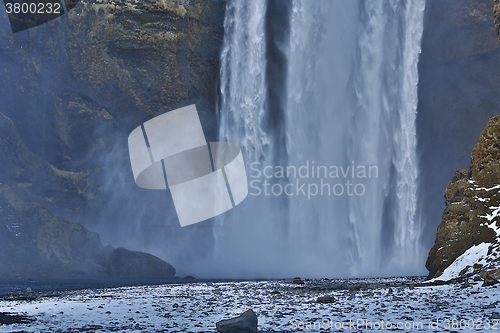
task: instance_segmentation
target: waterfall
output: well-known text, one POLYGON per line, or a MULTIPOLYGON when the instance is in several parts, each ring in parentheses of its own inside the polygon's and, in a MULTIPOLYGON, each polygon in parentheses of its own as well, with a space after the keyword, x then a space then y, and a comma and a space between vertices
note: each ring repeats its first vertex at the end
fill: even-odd
MULTIPOLYGON (((221 59, 220 82, 219 141, 227 141, 239 144, 245 160, 247 173, 251 178, 252 174, 250 166, 251 160, 264 164, 271 164, 275 153, 273 149, 274 135, 273 131, 265 126, 268 113, 268 91, 266 83, 267 59, 267 43, 265 31, 265 21, 267 0, 253 0, 251 1, 231 1, 227 3, 224 25, 225 31, 221 59)), ((285 240, 283 227, 287 214, 277 201, 282 200, 262 200, 262 198, 249 196, 239 205, 238 210, 234 209, 217 218, 214 227, 214 261, 208 271, 202 273, 207 276, 244 277, 279 276, 286 268, 279 264, 284 256, 282 244, 285 240)))
POLYGON ((253 1, 232 1, 227 4, 224 26, 224 33, 225 37, 221 55, 221 104, 223 109, 220 116, 220 136, 222 140, 227 141, 236 139, 247 159, 258 160, 265 158, 264 148, 268 141, 269 135, 263 131, 262 125, 266 110, 265 106, 266 92, 265 80, 266 58, 266 43, 264 31, 264 20, 266 5, 266 0, 257 0, 253 1))
POLYGON ((274 63, 270 63, 267 46, 274 37, 265 26, 272 17, 266 14, 267 1, 228 1, 225 22, 225 33, 221 61, 220 141, 237 142, 242 148, 246 165, 251 194, 242 204, 218 219, 213 229, 215 242, 213 275, 240 277, 287 277, 294 275, 313 277, 379 276, 423 274, 423 255, 420 245, 420 229, 416 214, 417 169, 415 121, 416 117, 418 74, 417 67, 420 51, 425 0, 409 0, 321 1, 293 0, 288 15, 289 26, 284 26, 286 41, 277 48, 285 55, 282 96, 277 96, 283 106, 282 129, 276 131, 265 122, 274 111, 269 102, 270 80, 265 74, 274 63), (278 173, 290 167, 290 174, 278 173), (277 138, 283 130, 284 140, 277 138))

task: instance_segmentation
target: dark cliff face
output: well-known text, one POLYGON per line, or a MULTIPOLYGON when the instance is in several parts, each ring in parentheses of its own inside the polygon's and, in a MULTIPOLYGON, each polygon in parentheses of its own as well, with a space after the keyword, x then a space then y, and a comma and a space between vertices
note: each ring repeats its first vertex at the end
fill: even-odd
MULTIPOLYGON (((460 17, 459 24, 454 28, 445 23, 441 29, 449 29, 444 35, 450 38, 442 41, 446 49, 429 53, 427 60, 423 54, 421 70, 424 74, 420 88, 423 99, 420 108, 424 113, 420 118, 420 132, 434 135, 436 145, 433 149, 428 144, 433 138, 423 138, 421 148, 423 171, 429 173, 422 176, 423 191, 432 189, 431 181, 439 183, 439 178, 453 166, 462 164, 473 136, 486 117, 498 114, 499 106, 498 92, 500 73, 500 57, 497 37, 499 33, 499 1, 496 0, 494 9, 491 2, 475 1, 460 1, 453 4, 440 3, 443 10, 453 8, 454 15, 460 17), (450 148, 448 153, 441 151, 444 143, 450 148), (443 163, 441 172, 436 170, 439 162, 443 163), (431 119, 436 119, 436 126, 430 123, 431 119), (469 45, 468 51, 463 45, 469 45)), ((426 266, 429 271, 429 278, 437 277, 460 257, 462 262, 471 261, 466 258, 470 249, 481 244, 486 245, 487 253, 483 259, 477 258, 457 271, 455 275, 474 273, 490 274, 499 278, 499 264, 497 227, 498 219, 496 210, 500 205, 498 186, 500 182, 500 115, 489 120, 473 149, 470 161, 470 169, 458 169, 444 191, 445 207, 437 232, 434 245, 430 250, 426 266)), ((423 207, 431 210, 430 217, 437 206, 431 203, 436 191, 429 191, 429 197, 423 200, 423 207)), ((450 21, 445 16, 441 18, 446 23, 450 21)), ((429 36, 425 42, 437 37, 429 36)))
POLYGON ((465 269, 462 273, 479 273, 485 271, 497 271, 499 262, 498 249, 500 245, 495 231, 500 225, 497 214, 500 203, 499 185, 500 181, 500 116, 496 116, 489 121, 485 129, 481 134, 479 140, 472 151, 470 169, 458 169, 453 178, 449 183, 444 193, 446 207, 442 215, 442 220, 437 231, 435 243, 430 251, 426 266, 429 271, 429 277, 439 277, 443 271, 467 250, 473 246, 483 243, 489 244, 488 257, 484 263, 480 264, 477 261, 470 271, 465 269))
POLYGON ((427 0, 426 4, 421 58, 419 65, 419 100, 417 122, 419 168, 419 202, 420 214, 424 224, 424 246, 429 249, 433 244, 435 231, 440 220, 444 208, 442 194, 457 167, 469 165, 470 153, 477 141, 478 137, 488 120, 497 114, 500 107, 500 95, 497 90, 500 85, 500 50, 495 32, 494 23, 493 4, 491 0, 427 0))
POLYGON ((0 255, 0 276, 75 277, 88 277, 101 278, 105 277, 120 278, 172 278, 175 274, 175 270, 172 266, 158 258, 149 254, 129 251, 123 248, 115 249, 109 246, 104 247, 98 234, 91 232, 77 223, 72 223, 53 215, 40 205, 26 200, 18 195, 11 187, 0 184, 0 238, 1 242, 0 255))
POLYGON ((13 35, 5 26, 0 32, 0 62, 1 82, 0 86, 2 141, 0 159, 8 162, 0 164, 0 182, 14 182, 30 188, 42 203, 70 217, 72 213, 81 209, 86 202, 99 196, 99 186, 92 184, 93 176, 98 173, 107 178, 98 157, 106 156, 138 125, 154 116, 183 105, 196 103, 203 123, 211 130, 215 125, 215 101, 219 51, 222 41, 223 2, 190 1, 190 6, 177 5, 172 1, 147 1, 135 3, 99 1, 94 4, 82 2, 72 11, 60 19, 30 30, 13 35))
MULTIPOLYGON (((61 18, 30 30, 12 34, 6 20, 0 22, 0 183, 6 184, 12 193, 62 218, 79 223, 94 231, 106 229, 101 225, 109 223, 108 229, 134 222, 130 212, 133 208, 130 203, 149 195, 139 191, 127 198, 127 193, 136 190, 128 159, 127 138, 131 130, 150 118, 181 106, 196 103, 208 140, 216 136, 215 104, 217 88, 219 52, 222 42, 225 1, 137 1, 137 2, 113 1, 80 2, 76 8, 61 18), (125 199, 117 199, 119 192, 125 199)), ((55 229, 43 229, 47 236, 67 238, 65 233, 56 236, 55 229)), ((117 230, 112 240, 123 240, 123 235, 117 230)), ((37 223, 30 215, 22 217, 29 223, 37 223)), ((17 251, 25 245, 19 242, 10 250, 17 251)), ((35 234, 25 235, 32 240, 35 234)), ((170 215, 174 207, 167 207, 170 215)))

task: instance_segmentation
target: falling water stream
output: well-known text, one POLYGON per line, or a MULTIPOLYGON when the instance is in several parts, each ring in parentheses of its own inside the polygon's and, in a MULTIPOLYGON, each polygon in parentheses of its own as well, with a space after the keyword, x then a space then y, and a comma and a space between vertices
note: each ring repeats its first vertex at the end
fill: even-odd
POLYGON ((317 277, 383 276, 422 274, 424 255, 420 246, 420 225, 416 216, 417 170, 416 149, 416 119, 419 58, 425 0, 391 1, 374 0, 356 1, 320 1, 294 0, 281 10, 282 17, 275 22, 266 0, 229 1, 226 8, 224 44, 221 54, 221 90, 219 112, 219 140, 238 143, 244 153, 250 193, 243 203, 218 218, 213 229, 215 244, 210 275, 234 277, 288 277, 294 275, 317 277), (276 24, 285 33, 277 33, 276 24))

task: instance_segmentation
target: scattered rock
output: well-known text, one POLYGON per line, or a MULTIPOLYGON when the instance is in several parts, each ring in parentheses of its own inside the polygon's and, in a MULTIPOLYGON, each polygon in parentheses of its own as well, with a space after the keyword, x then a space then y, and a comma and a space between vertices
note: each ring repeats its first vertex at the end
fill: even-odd
POLYGON ((318 297, 317 300, 318 303, 333 303, 335 302, 335 298, 331 296, 321 296, 323 297, 318 297))
POLYGON ((256 314, 250 309, 239 316, 234 318, 217 322, 216 325, 217 331, 220 333, 249 333, 258 332, 257 325, 258 327, 258 320, 256 314))
POLYGON ((32 292, 32 288, 28 287, 27 286, 26 291, 27 293, 31 293, 32 292))
POLYGON ((292 283, 297 284, 303 284, 301 285, 305 284, 304 281, 302 281, 300 277, 296 277, 294 278, 292 283))
POLYGON ((489 275, 484 277, 484 281, 482 286, 485 287, 494 285, 500 282, 489 275))

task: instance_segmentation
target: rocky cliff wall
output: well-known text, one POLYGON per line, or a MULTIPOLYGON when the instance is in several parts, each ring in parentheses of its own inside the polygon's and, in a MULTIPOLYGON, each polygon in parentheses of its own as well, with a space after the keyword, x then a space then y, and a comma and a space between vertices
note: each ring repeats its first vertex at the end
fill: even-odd
POLYGON ((19 184, 37 195, 37 201, 67 217, 84 206, 87 201, 99 197, 99 188, 91 184, 95 173, 105 173, 98 157, 108 155, 118 141, 123 139, 137 125, 159 114, 183 105, 196 103, 203 122, 210 134, 214 132, 219 50, 222 42, 224 2, 218 1, 193 1, 184 6, 171 1, 114 1, 80 2, 73 11, 59 19, 30 30, 14 34, 5 25, 0 31, 0 92, 3 141, 0 141, 0 159, 5 162, 0 164, 0 181, 19 184), (22 155, 17 149, 23 145, 22 155))
MULTIPOLYGON (((442 220, 438 227, 434 245, 430 250, 426 266, 429 271, 429 277, 445 279, 476 273, 490 275, 496 278, 500 278, 499 229, 497 224, 500 204, 500 198, 499 194, 500 184, 500 116, 496 116, 489 120, 472 151, 470 169, 458 169, 444 192, 446 207, 442 215, 442 220)), ((495 40, 498 44, 500 33, 500 1, 496 0, 491 15, 491 27, 497 32, 495 40)), ((477 82, 484 87, 483 91, 498 92, 499 85, 483 72, 479 70, 477 78, 482 80, 477 82)), ((480 108, 476 108, 469 111, 472 117, 474 110, 479 119, 489 112, 498 113, 498 105, 493 97, 490 102, 480 108)), ((499 56, 489 57, 478 56, 475 61, 490 65, 494 74, 500 61, 499 56)), ((472 90, 469 98, 476 97, 476 91, 472 90)), ((489 42, 486 50, 493 48, 489 42)), ((477 65, 472 68, 477 70, 477 65)))
MULTIPOLYGON (((27 31, 11 34, 6 15, 0 22, 0 180, 18 197, 50 213, 54 220, 71 227, 61 229, 58 224, 40 225, 33 234, 25 228, 27 244, 20 241, 23 235, 6 250, 0 245, 0 257, 11 258, 7 253, 22 251, 25 244, 30 250, 25 250, 61 264, 77 259, 73 256, 64 257, 72 253, 71 246, 85 248, 75 230, 84 226, 82 234, 97 235, 88 231, 116 230, 104 242, 136 249, 153 242, 138 235, 139 243, 130 242, 130 231, 139 229, 141 214, 130 204, 148 196, 136 189, 128 160, 127 137, 131 130, 152 117, 181 106, 196 103, 208 139, 216 137, 216 107, 219 53, 222 42, 225 1, 220 0, 158 1, 81 1, 68 15, 27 31), (66 244, 59 250, 42 245, 49 239, 66 244), (68 224, 67 220, 81 224, 68 224)), ((26 223, 39 223, 32 215, 19 213, 26 223)), ((60 271, 68 275, 73 270, 66 267, 60 271)), ((176 214, 172 207, 166 209, 169 214, 176 214)), ((163 205, 169 200, 161 195, 163 205)), ((0 237, 13 237, 10 232, 0 237)), ((123 251, 116 256, 123 258, 123 251)), ((96 275, 89 267, 89 274, 96 275)))
POLYGON ((470 154, 488 120, 497 114, 500 107, 500 95, 497 90, 500 85, 500 51, 494 27, 493 1, 489 0, 427 0, 425 9, 421 59, 419 66, 418 109, 417 122, 419 169, 419 199, 420 217, 423 221, 424 248, 429 249, 433 246, 435 231, 439 223, 444 208, 442 194, 457 167, 469 165, 470 154))
POLYGON ((500 225, 499 221, 500 215, 500 116, 496 116, 489 121, 472 152, 470 165, 470 169, 458 169, 453 178, 449 183, 444 193, 446 207, 443 213, 441 222, 437 231, 435 244, 430 251, 426 266, 429 271, 429 277, 440 277, 442 273, 460 257, 465 261, 464 254, 467 250, 481 245, 486 249, 485 255, 477 258, 462 266, 460 271, 456 271, 457 275, 487 272, 497 278, 500 277, 500 261, 500 225))
POLYGON ((0 184, 0 238, 1 242, 0 255, 1 260, 0 271, 0 276, 68 277, 119 278, 173 278, 176 271, 171 265, 152 255, 139 252, 132 252, 122 248, 104 247, 98 234, 91 232, 77 223, 72 223, 52 215, 49 211, 38 204, 30 202, 18 195, 15 190, 8 186, 0 184))

